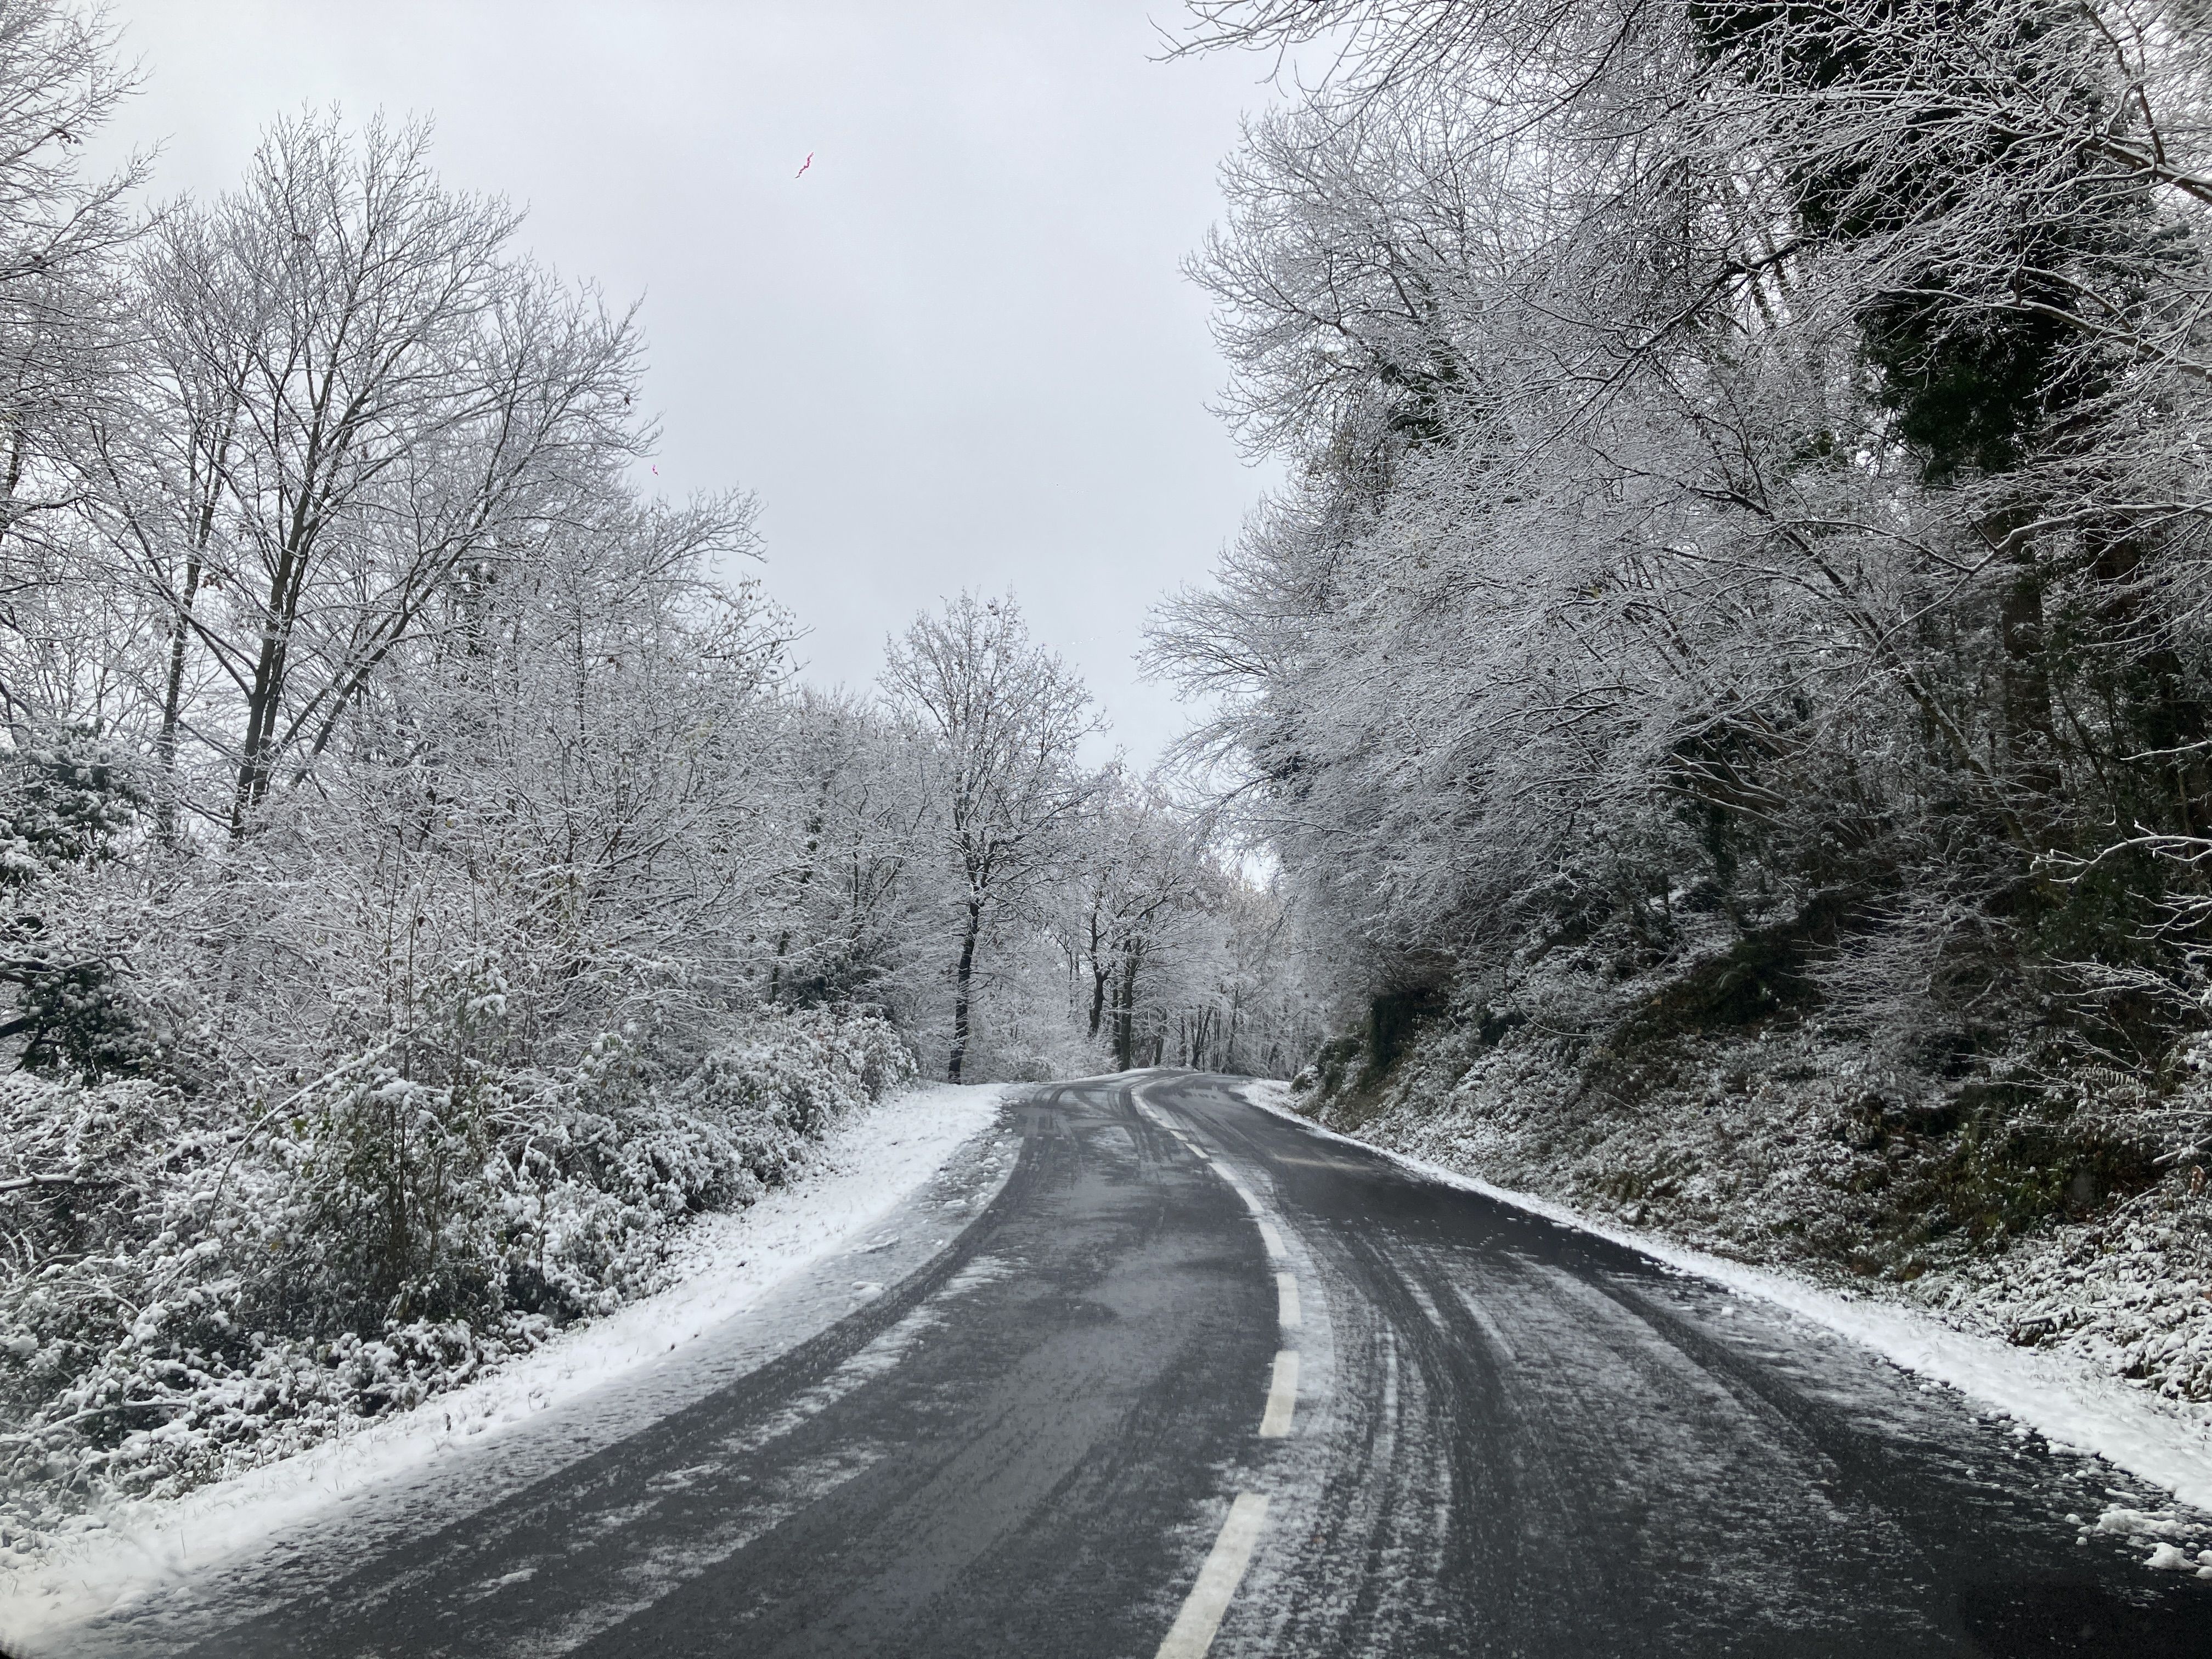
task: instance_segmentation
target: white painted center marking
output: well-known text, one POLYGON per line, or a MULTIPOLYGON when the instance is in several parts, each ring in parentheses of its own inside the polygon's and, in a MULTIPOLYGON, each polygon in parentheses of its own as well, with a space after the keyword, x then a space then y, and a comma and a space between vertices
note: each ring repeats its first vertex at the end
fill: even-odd
POLYGON ((1203 1659, 1246 1570, 1266 1517, 1269 1502, 1266 1496, 1247 1492, 1236 1497, 1222 1529, 1176 1620, 1158 1650, 1157 1659, 1203 1659))
POLYGON ((1276 1276, 1279 1295, 1279 1322, 1285 1331, 1297 1331, 1301 1323, 1297 1282, 1291 1273, 1278 1273, 1276 1276))
POLYGON ((1298 1382, 1299 1358, 1296 1350, 1279 1350, 1274 1359, 1270 1388, 1259 1431, 1261 1437, 1282 1437, 1290 1434, 1298 1382))

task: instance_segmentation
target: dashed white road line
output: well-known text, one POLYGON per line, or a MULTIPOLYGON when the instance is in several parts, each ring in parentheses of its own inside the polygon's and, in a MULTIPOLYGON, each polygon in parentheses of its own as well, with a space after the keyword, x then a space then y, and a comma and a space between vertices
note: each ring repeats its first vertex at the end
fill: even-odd
POLYGON ((1283 1437, 1290 1434, 1297 1389, 1299 1358, 1297 1350, 1286 1349, 1279 1352, 1274 1359, 1270 1388, 1259 1431, 1261 1437, 1283 1437))
POLYGON ((1267 1512, 1267 1497, 1249 1492, 1238 1494, 1192 1589, 1157 1653, 1157 1659, 1203 1659, 1247 1568, 1267 1512))
MULTIPOLYGON (((1267 1498, 1249 1492, 1238 1495, 1194 1587, 1158 1652, 1157 1659, 1204 1659, 1246 1571, 1267 1510, 1267 1498)), ((1272 1223, 1261 1200, 1228 1166, 1214 1160, 1188 1132, 1133 1094, 1131 1097, 1144 1115, 1171 1133, 1185 1149, 1206 1164, 1233 1189, 1253 1217, 1272 1262, 1288 1264, 1288 1254, 1282 1235, 1272 1223)), ((1276 1353, 1259 1431, 1262 1438, 1282 1438, 1291 1434, 1298 1386, 1299 1353, 1286 1346, 1276 1353)), ((1276 1272, 1279 1323, 1286 1340, 1302 1327, 1298 1281, 1292 1271, 1276 1272)))

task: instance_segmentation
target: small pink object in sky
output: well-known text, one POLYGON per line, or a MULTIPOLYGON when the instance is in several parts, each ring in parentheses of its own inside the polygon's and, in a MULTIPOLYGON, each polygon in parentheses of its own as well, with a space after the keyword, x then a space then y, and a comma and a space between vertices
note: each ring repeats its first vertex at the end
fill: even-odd
POLYGON ((813 158, 813 152, 809 152, 801 167, 794 177, 803 176, 804 173, 811 167, 813 158))

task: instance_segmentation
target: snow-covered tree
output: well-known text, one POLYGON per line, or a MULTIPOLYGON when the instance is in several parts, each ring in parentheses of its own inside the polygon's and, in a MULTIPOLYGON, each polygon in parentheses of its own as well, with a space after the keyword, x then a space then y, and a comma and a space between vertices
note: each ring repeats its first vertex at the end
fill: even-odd
POLYGON ((946 1075, 958 1082, 969 1042, 976 962, 989 927, 1016 911, 1054 867, 1063 854, 1065 838, 1091 787, 1077 765, 1079 745, 1096 726, 1088 691, 1059 658, 1033 641, 1012 599, 982 599, 963 592, 936 614, 924 613, 888 649, 883 684, 891 708, 915 738, 913 753, 927 769, 942 854, 952 872, 957 893, 952 1018, 946 1075))
POLYGON ((511 246, 519 216, 502 203, 448 191, 428 167, 427 131, 373 122, 351 137, 331 118, 299 118, 270 131, 244 189, 210 207, 179 204, 158 223, 135 287, 149 337, 136 403, 145 454, 117 469, 117 540, 164 611, 170 646, 161 684, 161 744, 165 762, 187 731, 221 763, 225 798, 205 806, 242 836, 277 783, 304 778, 391 653, 444 613, 450 585, 532 557, 552 526, 581 511, 643 437, 626 411, 636 390, 637 343, 627 319, 609 316, 590 292, 567 292, 511 246))
POLYGON ((1492 994, 1540 953, 1572 947, 1603 971, 1581 1017, 1603 1028, 1608 984, 1733 951, 1747 1009, 1799 1000, 1826 982, 1879 1039, 1928 1055, 2038 1054, 2035 1065, 2160 1065, 2198 1020, 2208 703, 2203 598, 2203 100, 2212 39, 2192 12, 2162 5, 1747 5, 1225 0, 1200 5, 1194 45, 1285 46, 1331 33, 1338 72, 1294 109, 1256 123, 1229 173, 1229 221, 1200 263, 1237 375, 1228 404, 1249 442, 1285 453, 1293 477, 1205 588, 1168 605, 1155 639, 1162 663, 1222 702, 1192 744, 1280 859, 1300 923, 1328 952, 1346 1003, 1492 994))

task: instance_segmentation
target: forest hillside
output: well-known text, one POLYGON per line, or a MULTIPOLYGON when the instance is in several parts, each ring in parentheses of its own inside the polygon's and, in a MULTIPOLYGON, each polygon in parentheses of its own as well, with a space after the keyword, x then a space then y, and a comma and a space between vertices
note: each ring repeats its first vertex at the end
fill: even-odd
POLYGON ((1228 217, 1193 269, 1214 297, 1238 431, 1291 473, 1215 574, 1159 612, 1157 663, 1219 706, 1190 743, 1223 803, 1271 853, 1338 1039, 1301 1081, 1306 1109, 1494 1176, 1763 1258, 1978 1306, 2021 1343, 2080 1340, 2124 1373, 2201 1398, 2212 1391, 2212 1215, 2203 1195, 2212 1146, 2212 622, 2206 460, 2212 32, 2197 9, 2148 0, 1629 4, 1607 0, 1200 0, 1189 50, 1329 48, 1334 70, 1291 106, 1255 122, 1224 172, 1228 217))

